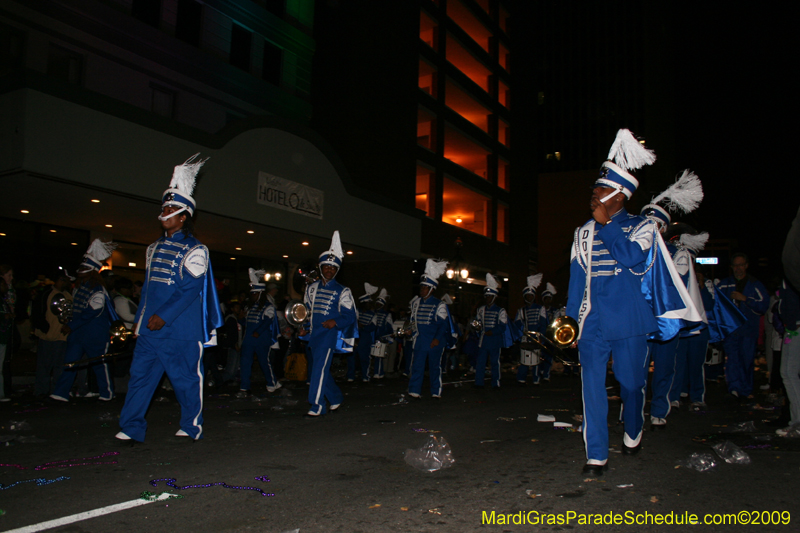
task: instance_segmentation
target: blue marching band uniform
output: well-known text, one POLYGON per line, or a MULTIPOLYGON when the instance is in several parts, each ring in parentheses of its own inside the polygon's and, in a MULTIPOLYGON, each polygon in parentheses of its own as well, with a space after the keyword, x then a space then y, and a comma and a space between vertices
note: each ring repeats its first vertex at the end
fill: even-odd
MULTIPOLYGON (((114 306, 105 288, 97 280, 85 279, 77 287, 73 296, 72 317, 67 325, 70 329, 64 360, 65 364, 74 363, 83 358, 84 354, 90 358, 100 357, 107 352, 110 338, 110 329, 112 322, 118 319, 114 306)), ((102 262, 108 258, 116 245, 112 243, 102 243, 99 239, 95 239, 86 254, 77 272, 87 277, 93 273, 95 277, 102 267, 102 262)), ((101 401, 111 401, 115 393, 113 379, 105 362, 91 365, 96 377, 101 401)), ((76 371, 69 369, 62 373, 54 388, 50 398, 59 401, 68 401, 71 389, 76 377, 76 371)))
POLYGON ((272 348, 278 348, 277 344, 280 333, 280 327, 275 306, 265 295, 264 270, 257 271, 251 268, 249 272, 251 283, 251 293, 258 293, 258 299, 249 309, 245 318, 245 329, 241 345, 241 379, 240 392, 243 397, 251 390, 251 379, 254 356, 258 359, 259 364, 267 380, 267 392, 273 392, 282 386, 277 380, 270 361, 270 353, 272 348))
POLYGON ((372 300, 372 295, 379 289, 366 282, 365 287, 366 293, 360 297, 358 301, 362 308, 357 310, 357 314, 359 338, 353 354, 348 355, 347 360, 347 380, 352 382, 355 378, 356 360, 360 369, 361 378, 363 382, 369 382, 370 378, 370 368, 371 350, 375 340, 375 334, 377 330, 377 313, 370 307, 372 300))
MULTIPOLYGON (((388 295, 385 289, 382 289, 376 301, 375 317, 373 321, 375 329, 373 332, 374 340, 372 341, 373 347, 376 343, 389 344, 394 342, 392 337, 393 329, 393 318, 390 312, 386 308, 388 295)), ((385 376, 385 357, 382 355, 374 357, 374 379, 383 379, 385 376)))
MULTIPOLYGON (((138 338, 132 361, 127 395, 120 417, 121 432, 116 435, 118 439, 144 441, 147 425, 145 416, 153 395, 164 374, 170 379, 181 408, 180 428, 176 435, 197 440, 203 437, 203 383, 204 375, 202 358, 204 345, 213 345, 216 341, 215 330, 223 324, 207 248, 182 227, 170 235, 166 234, 147 248, 146 275, 135 320, 138 338), (148 327, 152 318, 156 316, 165 322, 160 329, 148 327)), ((162 224, 174 216, 193 216, 195 203, 191 196, 195 177, 205 160, 197 162, 194 157, 176 168, 169 188, 162 198, 162 224)))
MULTIPOLYGON (((523 291, 523 297, 529 302, 525 306, 519 309, 512 324, 512 336, 515 341, 521 341, 525 331, 538 332, 544 335, 547 327, 547 314, 545 308, 535 302, 536 289, 541 282, 541 274, 527 277, 527 285, 523 291)), ((534 385, 538 385, 543 375, 540 371, 540 366, 544 364, 541 351, 537 350, 536 358, 538 362, 533 365, 528 365, 521 354, 520 364, 517 371, 517 381, 522 384, 526 383, 527 374, 530 367, 534 385)))
POLYGON ((495 388, 500 388, 500 353, 502 348, 506 348, 512 345, 512 338, 506 310, 498 306, 494 302, 498 293, 496 281, 492 275, 487 273, 487 286, 484 290, 484 294, 487 299, 487 304, 479 307, 476 314, 477 318, 482 323, 477 361, 475 383, 476 387, 484 387, 485 369, 488 360, 491 367, 491 385, 495 388))
MULTIPOLYGON (((358 337, 356 311, 351 291, 332 278, 328 281, 323 278, 307 286, 304 297, 304 302, 309 312, 310 320, 305 326, 308 333, 303 338, 307 343, 312 356, 312 365, 309 378, 310 385, 308 399, 310 406, 307 416, 316 417, 338 409, 342 403, 343 395, 330 373, 332 358, 335 353, 350 353, 353 349, 354 340, 358 337), (334 327, 327 328, 322 324, 330 320, 335 322, 334 327)), ((334 234, 331 249, 320 256, 319 266, 328 265, 335 267, 337 272, 341 265, 343 255, 338 230, 334 234)))

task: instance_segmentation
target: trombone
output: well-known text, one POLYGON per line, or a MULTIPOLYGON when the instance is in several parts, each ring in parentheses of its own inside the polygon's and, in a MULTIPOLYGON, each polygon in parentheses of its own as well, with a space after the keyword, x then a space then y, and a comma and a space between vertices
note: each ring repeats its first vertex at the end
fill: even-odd
POLYGON ((521 343, 521 347, 525 349, 543 349, 549 353, 555 360, 567 366, 580 366, 580 362, 574 357, 566 353, 563 349, 568 347, 575 342, 578 336, 579 328, 577 321, 571 317, 565 316, 557 318, 548 326, 544 335, 539 332, 534 332, 526 330, 522 333, 529 341, 521 343))
POLYGON ((92 358, 79 360, 74 362, 65 364, 64 369, 71 369, 79 366, 88 365, 103 361, 110 358, 125 355, 128 351, 128 341, 134 337, 134 332, 126 328, 122 320, 117 320, 112 323, 109 333, 110 335, 110 346, 118 347, 117 350, 92 358))

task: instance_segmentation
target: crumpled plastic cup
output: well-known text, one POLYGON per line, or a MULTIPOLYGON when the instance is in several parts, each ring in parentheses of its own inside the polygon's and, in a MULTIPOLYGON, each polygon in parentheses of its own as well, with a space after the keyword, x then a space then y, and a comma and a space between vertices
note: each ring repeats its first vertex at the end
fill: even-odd
POLYGON ((733 464, 750 464, 751 460, 748 454, 732 442, 727 440, 717 444, 712 447, 716 452, 726 463, 733 464))
POLYGON ((405 453, 405 462, 417 469, 426 472, 432 472, 449 467, 455 462, 449 445, 444 437, 431 434, 429 434, 424 445, 417 450, 407 449, 405 453))
POLYGON ((708 453, 693 453, 688 460, 682 463, 682 466, 701 472, 709 471, 717 466, 716 460, 712 454, 708 453))
POLYGON ((754 421, 746 421, 748 422, 743 422, 729 427, 729 432, 734 433, 754 433, 758 431, 755 426, 754 421))

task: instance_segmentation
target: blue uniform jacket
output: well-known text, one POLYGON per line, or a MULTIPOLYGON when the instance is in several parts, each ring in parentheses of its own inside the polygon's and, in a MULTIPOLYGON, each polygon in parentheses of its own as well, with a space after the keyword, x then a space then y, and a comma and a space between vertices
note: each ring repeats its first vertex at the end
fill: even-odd
POLYGON ((311 320, 305 325, 309 332, 303 340, 308 340, 310 348, 329 346, 337 353, 352 352, 354 340, 358 336, 356 311, 350 289, 342 285, 333 279, 326 284, 319 280, 307 286, 304 298, 304 302, 309 310, 311 320), (335 320, 337 326, 328 330, 321 323, 331 319, 335 320))
MULTIPOLYGON (((591 254, 591 305, 579 334, 593 334, 592 330, 601 329, 604 340, 616 340, 653 333, 658 330, 658 324, 651 308, 642 292, 641 277, 630 271, 639 273, 644 271, 652 241, 653 227, 648 227, 652 222, 644 225, 633 239, 629 239, 630 233, 645 220, 642 216, 632 215, 623 209, 612 216, 611 221, 604 226, 594 224, 594 238, 591 254)), ((567 315, 577 319, 580 315, 582 300, 586 287, 586 260, 589 250, 580 250, 580 244, 588 238, 592 220, 576 231, 570 267, 569 298, 567 306, 567 315)))
POLYGON ((411 311, 411 320, 415 325, 415 332, 413 342, 413 347, 424 350, 429 348, 431 342, 435 339, 439 339, 439 345, 443 348, 447 347, 448 337, 451 333, 450 328, 449 312, 445 303, 433 296, 429 296, 425 299, 417 298, 413 301, 411 311))
POLYGON ((72 317, 68 325, 71 330, 69 338, 74 342, 107 343, 110 339, 110 327, 112 322, 118 319, 113 304, 104 288, 98 284, 92 288, 86 281, 79 285, 73 296, 72 317))
POLYGON ((533 302, 519 309, 512 324, 512 338, 516 341, 523 340, 524 331, 538 332, 544 335, 548 324, 547 313, 544 307, 533 302))
POLYGON ((242 341, 242 345, 272 346, 277 340, 280 333, 279 321, 276 316, 276 310, 274 305, 268 301, 262 306, 255 305, 250 308, 246 316, 246 326, 244 335, 242 341), (258 334, 258 338, 253 337, 254 332, 258 334))
POLYGON ((731 295, 736 289, 736 281, 735 277, 731 276, 721 281, 717 286, 718 290, 733 301, 734 305, 743 313, 747 320, 747 327, 757 331, 760 316, 765 314, 769 306, 769 295, 763 284, 752 276, 748 276, 746 284, 742 293, 747 298, 746 302, 737 301, 733 299, 731 295))
POLYGON ((494 349, 512 346, 512 340, 511 331, 509 327, 507 314, 505 309, 493 304, 490 306, 483 305, 477 309, 477 317, 482 323, 482 329, 479 342, 479 346, 483 348, 494 349), (490 335, 485 335, 489 331, 493 333, 490 335))
POLYGON ((224 323, 219 305, 207 248, 193 236, 178 231, 171 236, 164 236, 147 248, 147 271, 140 304, 136 316, 136 333, 147 337, 178 340, 208 342, 216 328, 224 323), (155 314, 165 321, 165 326, 153 332, 147 328, 148 321, 155 314))

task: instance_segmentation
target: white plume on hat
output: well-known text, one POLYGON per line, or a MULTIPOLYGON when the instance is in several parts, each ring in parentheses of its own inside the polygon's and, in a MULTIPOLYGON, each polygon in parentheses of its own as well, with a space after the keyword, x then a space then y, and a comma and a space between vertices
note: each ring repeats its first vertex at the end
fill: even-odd
POLYGON ((696 235, 691 235, 687 233, 682 234, 679 238, 679 242, 686 248, 696 253, 703 250, 709 238, 708 232, 704 232, 696 235))
POLYGON ((187 196, 191 197, 193 193, 198 172, 208 159, 196 160, 200 155, 199 151, 188 159, 182 164, 174 167, 173 175, 169 187, 177 190, 183 193, 187 196))
POLYGON ((441 301, 445 303, 447 305, 451 305, 453 304, 453 300, 451 296, 450 295, 446 293, 441 299, 441 301))
POLYGON ((539 274, 532 275, 527 277, 527 287, 534 290, 540 286, 543 277, 543 273, 537 273, 539 274))
POLYGON ((117 243, 111 242, 104 242, 97 238, 92 242, 85 255, 86 255, 98 262, 102 262, 109 258, 117 247, 117 243))
POLYGON ((676 181, 662 193, 652 199, 651 204, 658 204, 665 200, 669 202, 664 206, 671 210, 679 209, 686 214, 695 210, 704 198, 704 194, 702 189, 702 185, 696 174, 686 169, 676 181))
POLYGON ((365 291, 365 297, 370 297, 378 291, 378 287, 374 286, 373 286, 367 282, 364 283, 365 291))
POLYGON ((335 230, 332 239, 330 248, 327 253, 333 255, 341 260, 344 255, 338 230, 335 230))
POLYGON ((546 284, 546 288, 543 294, 549 293, 549 294, 553 295, 557 294, 556 288, 549 282, 546 284))
POLYGON ((444 260, 436 260, 429 258, 428 260, 427 258, 424 274, 426 276, 432 280, 437 280, 445 272, 448 262, 444 260))
POLYGON ((256 270, 250 267, 248 271, 251 285, 263 285, 264 281, 265 270, 256 270))
POLYGON ((382 288, 378 296, 377 300, 382 300, 385 302, 389 297, 389 295, 386 289, 387 288, 382 288))
POLYGON ((486 284, 488 289, 494 290, 496 291, 498 287, 498 283, 496 279, 490 273, 486 273, 486 284))
POLYGON ((657 159, 653 150, 648 149, 635 138, 630 130, 626 129, 620 129, 610 150, 607 159, 614 161, 615 164, 624 170, 634 170, 653 163, 657 159))

